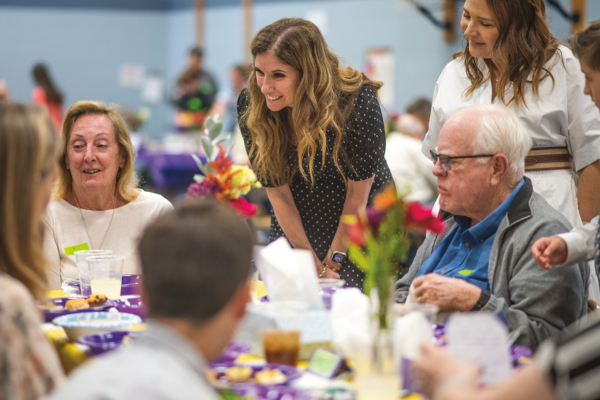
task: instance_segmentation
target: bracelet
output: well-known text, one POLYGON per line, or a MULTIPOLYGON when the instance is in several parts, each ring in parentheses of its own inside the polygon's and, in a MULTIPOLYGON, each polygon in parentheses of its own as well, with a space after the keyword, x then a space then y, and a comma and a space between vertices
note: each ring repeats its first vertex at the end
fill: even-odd
POLYGON ((436 399, 440 397, 445 391, 451 388, 457 388, 474 389, 477 387, 471 381, 467 379, 457 375, 452 375, 443 379, 434 387, 432 395, 432 399, 436 399))
POLYGON ((323 263, 322 262, 323 268, 323 269, 321 273, 319 274, 318 278, 322 278, 326 272, 326 271, 329 267, 330 270, 330 268, 327 264, 323 263))

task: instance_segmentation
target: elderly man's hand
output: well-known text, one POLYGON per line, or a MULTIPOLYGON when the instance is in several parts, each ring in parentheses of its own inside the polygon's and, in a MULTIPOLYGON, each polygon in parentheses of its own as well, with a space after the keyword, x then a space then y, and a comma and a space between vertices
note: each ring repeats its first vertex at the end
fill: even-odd
MULTIPOLYGON (((446 398, 445 394, 450 395, 452 391, 458 389, 464 394, 464 390, 474 390, 477 386, 480 373, 479 368, 461 362, 452 357, 448 352, 430 343, 425 342, 421 345, 422 357, 414 361, 413 366, 415 377, 420 384, 424 394, 431 398, 435 395, 435 399, 446 398)), ((449 396, 456 398, 462 398, 459 396, 449 396)))
POLYGON ((461 279, 444 277, 437 274, 431 273, 414 279, 413 285, 418 302, 437 305, 441 312, 461 311, 466 312, 472 309, 481 295, 481 289, 476 286, 461 279))

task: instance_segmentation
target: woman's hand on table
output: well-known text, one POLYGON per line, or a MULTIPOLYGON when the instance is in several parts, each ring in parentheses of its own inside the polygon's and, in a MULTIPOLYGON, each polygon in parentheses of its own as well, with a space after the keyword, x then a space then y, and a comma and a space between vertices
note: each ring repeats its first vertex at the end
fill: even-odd
POLYGON ((313 256, 315 261, 315 265, 317 270, 317 275, 319 278, 340 279, 339 275, 336 271, 331 268, 326 268, 323 262, 320 261, 313 250, 313 256), (325 269, 325 271, 323 274, 323 269, 325 269))
POLYGON ((325 258, 323 261, 323 263, 327 265, 333 270, 338 271, 342 268, 342 264, 335 262, 329 257, 325 257, 325 258))
POLYGON ((422 357, 413 362, 413 369, 415 377, 420 384, 424 394, 431 398, 439 399, 462 398, 461 395, 476 389, 480 374, 479 368, 459 361, 443 349, 429 342, 423 342, 421 346, 422 357))

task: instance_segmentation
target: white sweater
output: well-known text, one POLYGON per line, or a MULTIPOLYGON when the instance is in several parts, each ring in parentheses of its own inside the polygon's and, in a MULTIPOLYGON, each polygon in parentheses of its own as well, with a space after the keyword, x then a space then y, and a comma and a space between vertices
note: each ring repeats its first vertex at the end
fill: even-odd
POLYGON ((114 217, 110 224, 113 210, 99 211, 81 210, 87 226, 87 232, 78 207, 73 206, 64 200, 52 199, 48 205, 44 220, 45 228, 44 249, 45 255, 50 263, 48 270, 49 289, 60 289, 62 281, 66 278, 75 279, 79 277, 75 255, 67 256, 64 249, 70 247, 87 243, 90 249, 99 249, 105 234, 107 234, 101 249, 112 250, 114 255, 120 255, 125 256, 123 274, 139 274, 141 270, 138 259, 137 250, 137 245, 143 230, 146 226, 160 216, 173 209, 171 203, 163 197, 157 194, 141 191, 137 199, 125 205, 114 210, 114 217))

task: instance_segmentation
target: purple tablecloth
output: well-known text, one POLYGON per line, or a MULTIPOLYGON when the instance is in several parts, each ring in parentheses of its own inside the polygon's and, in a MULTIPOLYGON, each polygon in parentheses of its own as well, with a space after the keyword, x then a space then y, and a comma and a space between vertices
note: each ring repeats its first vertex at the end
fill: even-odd
MULTIPOLYGON (((136 160, 136 166, 141 167, 146 167, 155 186, 160 187, 178 187, 185 188, 193 182, 193 175, 201 173, 190 153, 174 154, 168 154, 161 151, 152 151, 142 148, 138 150, 138 156, 136 160)), ((205 157, 199 156, 202 160, 205 157)))

